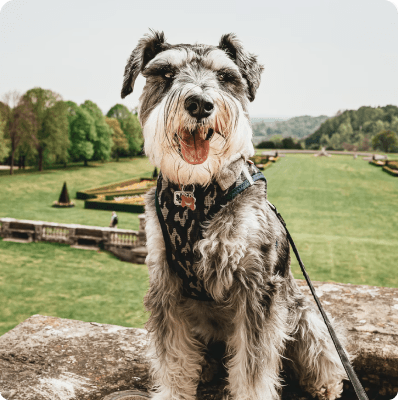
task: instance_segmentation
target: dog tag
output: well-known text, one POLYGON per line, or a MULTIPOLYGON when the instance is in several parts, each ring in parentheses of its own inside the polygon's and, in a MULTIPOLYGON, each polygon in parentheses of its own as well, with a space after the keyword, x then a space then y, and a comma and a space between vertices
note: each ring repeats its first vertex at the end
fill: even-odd
POLYGON ((174 204, 182 207, 186 207, 192 209, 190 210, 194 211, 196 207, 196 200, 193 192, 185 191, 175 191, 174 194, 174 204))
POLYGON ((184 207, 190 208, 193 212, 195 210, 196 206, 196 200, 192 192, 186 192, 182 194, 181 199, 181 206, 184 207))

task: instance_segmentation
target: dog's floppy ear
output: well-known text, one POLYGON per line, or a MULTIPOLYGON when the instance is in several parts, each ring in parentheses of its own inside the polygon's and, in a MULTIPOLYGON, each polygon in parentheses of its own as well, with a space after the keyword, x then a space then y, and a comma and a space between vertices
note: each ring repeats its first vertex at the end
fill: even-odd
POLYGON ((138 43, 137 47, 133 51, 129 59, 128 60, 125 68, 123 85, 121 93, 121 97, 124 98, 131 93, 132 93, 135 81, 139 74, 145 67, 149 61, 153 59, 156 55, 164 50, 168 47, 165 41, 164 33, 151 30, 151 34, 146 34, 138 43))
POLYGON ((242 44, 238 39, 235 34, 231 33, 222 36, 218 47, 227 53, 230 58, 236 63, 239 68, 242 75, 246 80, 248 85, 248 97, 250 101, 254 100, 256 92, 261 82, 261 74, 264 68, 257 60, 257 56, 248 52, 244 49, 242 44))

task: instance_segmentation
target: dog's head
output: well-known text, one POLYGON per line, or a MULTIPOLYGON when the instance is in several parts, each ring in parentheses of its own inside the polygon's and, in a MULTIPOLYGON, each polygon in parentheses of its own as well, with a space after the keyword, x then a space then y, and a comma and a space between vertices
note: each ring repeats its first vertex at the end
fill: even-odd
POLYGON ((224 161, 239 152, 247 156, 253 154, 252 133, 247 111, 248 101, 254 100, 263 67, 257 61, 256 56, 247 52, 233 33, 222 36, 218 47, 205 45, 190 45, 186 44, 172 45, 167 43, 163 33, 153 32, 140 40, 130 57, 125 68, 123 87, 121 94, 123 98, 132 92, 136 78, 141 73, 146 79, 146 84, 140 98, 139 115, 145 141, 145 152, 153 163, 162 170, 163 175, 173 182, 184 184, 194 183, 205 185, 217 174, 224 161))

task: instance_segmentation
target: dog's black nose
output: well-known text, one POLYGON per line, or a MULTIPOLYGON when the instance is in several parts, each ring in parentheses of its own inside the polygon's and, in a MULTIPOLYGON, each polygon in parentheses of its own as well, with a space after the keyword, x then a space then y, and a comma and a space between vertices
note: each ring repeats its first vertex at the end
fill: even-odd
POLYGON ((185 102, 185 108, 191 116, 199 120, 209 117, 212 113, 214 109, 214 105, 213 101, 209 98, 204 96, 198 95, 192 95, 187 98, 185 102))

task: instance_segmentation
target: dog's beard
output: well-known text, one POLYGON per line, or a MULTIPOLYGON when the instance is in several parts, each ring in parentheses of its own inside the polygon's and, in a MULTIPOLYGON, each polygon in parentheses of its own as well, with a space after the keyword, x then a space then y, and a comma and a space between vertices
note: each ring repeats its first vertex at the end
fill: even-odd
POLYGON ((144 149, 151 162, 161 169, 163 176, 169 180, 181 184, 196 184, 207 185, 219 171, 225 161, 231 156, 239 152, 251 155, 254 151, 251 141, 252 133, 250 124, 244 113, 242 106, 238 101, 227 95, 213 95, 215 106, 215 112, 209 117, 199 122, 188 114, 184 108, 181 93, 174 92, 166 97, 151 113, 143 128, 145 142, 144 149))

